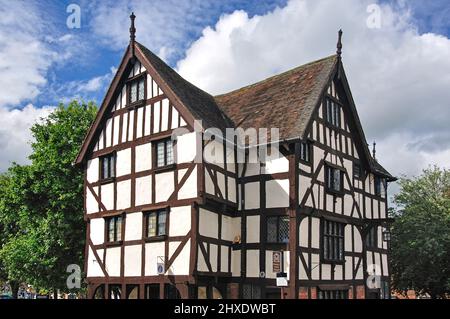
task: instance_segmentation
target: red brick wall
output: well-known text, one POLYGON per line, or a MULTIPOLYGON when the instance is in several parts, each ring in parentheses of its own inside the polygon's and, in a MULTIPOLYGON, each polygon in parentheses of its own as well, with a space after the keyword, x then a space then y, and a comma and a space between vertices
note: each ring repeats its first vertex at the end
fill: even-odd
POLYGON ((356 295, 357 299, 365 299, 365 287, 363 286, 357 286, 356 289, 356 295))

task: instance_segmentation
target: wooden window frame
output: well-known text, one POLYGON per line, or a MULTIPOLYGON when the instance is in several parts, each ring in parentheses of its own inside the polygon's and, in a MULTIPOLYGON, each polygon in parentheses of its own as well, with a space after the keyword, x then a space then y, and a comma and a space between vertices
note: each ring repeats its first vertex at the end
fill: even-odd
POLYGON ((169 216, 170 212, 170 208, 165 208, 161 209, 149 211, 144 212, 143 217, 143 223, 144 227, 143 232, 143 239, 146 241, 151 241, 149 242, 158 241, 163 241, 167 239, 169 230, 168 223, 169 216), (156 228, 157 234, 153 236, 148 236, 149 217, 154 214, 156 214, 156 228), (159 233, 158 235, 159 227, 159 222, 160 214, 164 212, 166 214, 165 227, 164 234, 160 235, 159 233))
POLYGON ((126 81, 127 103, 127 107, 137 107, 145 104, 145 102, 147 99, 147 72, 144 72, 131 78, 126 81), (137 100, 133 102, 131 100, 131 86, 135 83, 137 83, 137 90, 136 92, 137 96, 137 100), (142 79, 144 82, 144 95, 143 99, 139 99, 139 83, 142 79))
POLYGON ((117 154, 115 151, 111 153, 109 153, 99 157, 99 179, 101 183, 108 183, 114 181, 116 177, 117 169, 117 154), (104 176, 103 165, 104 160, 111 158, 111 157, 114 158, 114 165, 109 169, 112 169, 112 176, 106 177, 104 176))
POLYGON ((349 299, 349 293, 348 289, 322 289, 318 288, 317 295, 318 299, 327 300, 342 300, 349 299), (338 294, 342 294, 343 296, 343 298, 336 298, 338 294), (330 298, 324 297, 326 298, 324 298, 320 296, 324 296, 323 295, 332 297, 330 298))
POLYGON ((125 221, 126 215, 123 213, 119 215, 108 216, 104 218, 105 222, 105 243, 109 246, 119 245, 124 241, 125 229, 124 224, 125 226, 125 221), (121 233, 121 239, 117 241, 117 235, 118 233, 116 228, 118 226, 116 225, 117 221, 114 222, 114 240, 110 242, 109 234, 109 230, 110 220, 112 219, 117 220, 115 219, 120 218, 122 219, 121 224, 120 235, 121 233))
POLYGON ((379 176, 375 176, 374 179, 374 192, 375 196, 382 197, 383 197, 382 195, 386 196, 386 188, 383 193, 382 189, 385 188, 385 179, 384 178, 379 176))
MULTIPOLYGON (((343 106, 342 103, 335 98, 329 95, 327 95, 324 100, 324 113, 323 115, 325 122, 334 128, 341 128, 342 121, 341 110, 343 106), (333 115, 336 116, 337 114, 337 119, 336 121, 336 117, 334 117, 335 121, 333 121, 333 117, 329 115, 328 102, 329 102, 335 105, 339 112, 333 115)), ((336 111, 331 105, 331 110, 333 114, 336 111)))
POLYGON ((325 188, 326 192, 339 196, 343 196, 344 194, 344 178, 345 170, 335 165, 329 163, 325 163, 325 188), (329 183, 329 177, 328 170, 331 169, 333 173, 332 174, 334 177, 334 171, 338 170, 340 173, 340 188, 339 190, 333 189, 335 188, 330 188, 329 183))
POLYGON ((363 168, 361 164, 356 162, 353 162, 353 177, 358 180, 363 180, 364 175, 363 168), (357 167, 359 171, 359 174, 355 174, 356 170, 357 167))
POLYGON ((308 165, 312 163, 312 146, 311 142, 307 141, 303 141, 305 142, 300 142, 299 150, 300 154, 299 155, 299 161, 308 165))
MULTIPOLYGON (((345 228, 346 224, 342 222, 328 219, 322 217, 320 228, 320 258, 322 263, 327 264, 345 264, 345 228), (325 240, 329 238, 331 236, 331 242, 333 251, 335 251, 336 243, 338 246, 338 256, 342 251, 342 259, 331 259, 325 255, 325 240), (326 223, 331 223, 342 227, 341 232, 342 235, 329 234, 325 234, 325 227, 326 223), (339 242, 342 238, 342 246, 340 251, 339 249, 339 242)), ((330 251, 330 246, 328 246, 328 251, 330 251)))
POLYGON ((152 151, 154 155, 153 158, 152 164, 155 171, 161 171, 174 169, 176 165, 175 160, 175 149, 176 143, 170 137, 162 139, 160 139, 152 142, 152 151), (158 144, 161 144, 159 143, 164 143, 164 165, 162 166, 158 166, 158 144), (168 140, 172 142, 172 163, 168 164, 167 151, 167 144, 168 140))
POLYGON ((266 225, 266 234, 265 239, 267 244, 285 245, 289 243, 289 231, 288 234, 288 238, 287 242, 285 242, 279 241, 280 225, 280 221, 282 218, 286 218, 288 219, 288 223, 290 222, 289 217, 288 215, 271 215, 267 216, 265 221, 266 225), (269 220, 272 218, 276 218, 276 235, 277 241, 273 242, 274 241, 269 241, 268 234, 268 228, 269 220))

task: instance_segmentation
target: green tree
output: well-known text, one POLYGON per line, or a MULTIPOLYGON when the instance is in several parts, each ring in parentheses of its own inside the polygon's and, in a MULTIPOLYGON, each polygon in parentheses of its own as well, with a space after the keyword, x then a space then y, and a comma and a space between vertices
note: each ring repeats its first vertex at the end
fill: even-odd
POLYGON ((414 289, 418 294, 426 293, 430 294, 432 298, 443 297, 450 292, 450 171, 434 167, 423 171, 421 176, 410 179, 404 178, 400 180, 401 192, 394 198, 398 208, 395 214, 395 221, 392 227, 391 256, 392 276, 394 288, 401 292, 405 292, 409 289, 414 289))
POLYGON ((33 125, 31 130, 34 140, 32 144, 32 153, 29 157, 31 164, 23 166, 14 164, 3 177, 0 192, 0 224, 7 228, 0 252, 0 263, 10 280, 24 281, 38 288, 47 289, 66 289, 67 265, 74 264, 83 265, 83 257, 85 238, 85 226, 83 220, 83 172, 72 165, 90 125, 95 117, 98 108, 92 103, 84 104, 72 100, 67 106, 62 104, 46 118, 33 125))

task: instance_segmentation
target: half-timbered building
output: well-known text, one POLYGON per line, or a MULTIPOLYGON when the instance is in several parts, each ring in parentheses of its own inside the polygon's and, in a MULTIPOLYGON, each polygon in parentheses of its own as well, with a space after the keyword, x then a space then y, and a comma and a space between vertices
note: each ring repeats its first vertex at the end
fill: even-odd
POLYGON ((153 53, 135 40, 134 15, 131 15, 131 41, 75 162, 86 171, 84 185, 86 233, 85 268, 91 298, 320 298, 380 298, 389 294, 388 242, 382 239, 388 225, 386 189, 388 182, 395 180, 370 153, 345 74, 341 56, 341 32, 336 54, 229 93, 214 97, 185 80, 153 53), (248 138, 227 138, 225 130, 238 128, 244 131, 278 128, 278 134, 251 147, 248 138), (266 144, 277 145, 278 156, 266 156, 259 150, 266 144), (211 131, 224 133, 222 138, 209 138, 211 131), (277 277, 286 283, 286 287, 277 286, 277 277))

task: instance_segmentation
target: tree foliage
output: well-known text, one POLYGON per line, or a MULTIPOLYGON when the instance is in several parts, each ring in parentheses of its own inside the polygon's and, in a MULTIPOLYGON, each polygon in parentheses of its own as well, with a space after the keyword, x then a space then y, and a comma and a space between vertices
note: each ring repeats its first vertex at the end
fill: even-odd
POLYGON ((85 226, 83 220, 83 182, 82 171, 72 165, 87 131, 95 116, 97 109, 93 103, 83 104, 73 100, 66 106, 62 104, 46 118, 32 126, 31 131, 33 137, 32 152, 29 157, 31 164, 22 166, 15 164, 0 178, 0 226, 3 232, 0 253, 0 275, 2 270, 10 280, 29 283, 38 288, 51 289, 65 289, 67 275, 66 268, 70 263, 82 266, 85 236, 85 226))
POLYGON ((394 198, 398 207, 392 229, 391 256, 392 275, 394 288, 405 293, 409 289, 414 289, 418 294, 429 293, 433 298, 450 293, 450 170, 436 168, 424 170, 421 176, 411 179, 404 178, 400 180, 401 192, 394 198))

